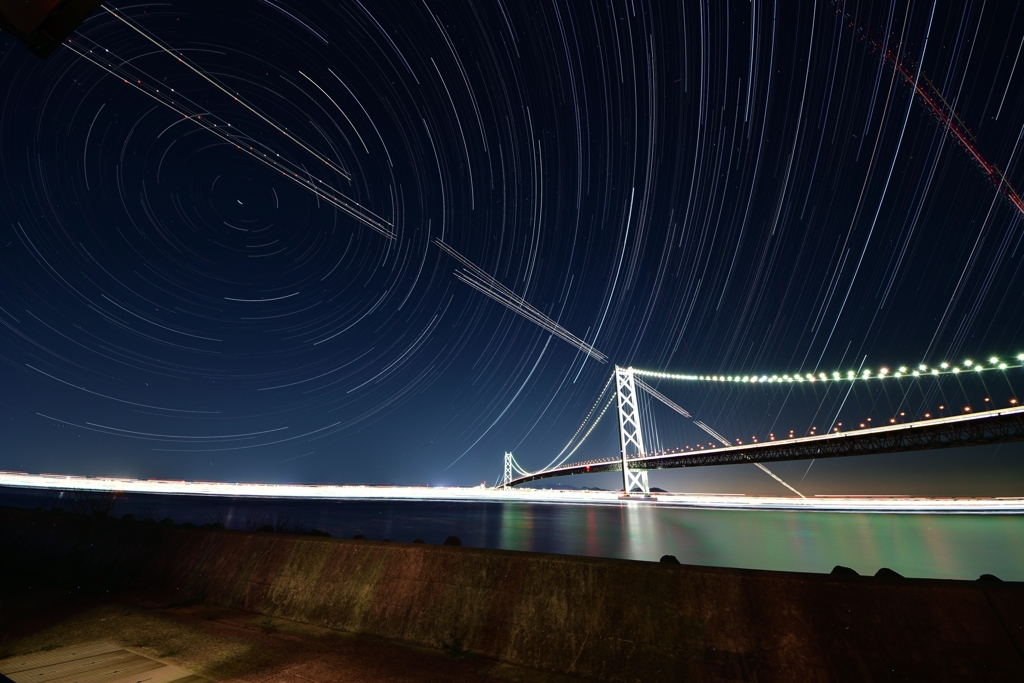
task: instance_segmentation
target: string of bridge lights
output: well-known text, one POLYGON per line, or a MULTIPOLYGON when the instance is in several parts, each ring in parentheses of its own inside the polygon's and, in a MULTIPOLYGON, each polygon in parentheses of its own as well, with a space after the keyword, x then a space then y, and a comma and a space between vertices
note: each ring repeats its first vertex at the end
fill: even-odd
POLYGON ((913 368, 901 366, 894 371, 882 366, 876 371, 866 368, 859 371, 849 370, 845 372, 837 371, 830 373, 815 373, 730 375, 706 375, 667 373, 633 368, 634 375, 669 380, 770 384, 789 383, 805 383, 868 380, 898 379, 905 378, 909 379, 1011 370, 1024 367, 1024 353, 1020 353, 1013 359, 1007 361, 994 356, 989 358, 987 362, 977 362, 968 359, 959 365, 943 362, 936 366, 921 364, 913 368))
MULTIPOLYGON (((782 383, 848 381, 895 378, 922 378, 1017 369, 1024 367, 1024 352, 1008 362, 993 356, 984 364, 967 359, 960 366, 944 362, 932 368, 922 363, 912 370, 904 365, 893 371, 884 366, 876 372, 869 369, 854 371, 812 374, 754 375, 697 375, 660 372, 631 368, 634 375, 669 380, 756 383, 782 383)), ((615 400, 615 396, 610 397, 590 426, 568 454, 563 455, 587 425, 609 388, 613 374, 602 390, 580 427, 554 460, 538 472, 560 468, 576 453, 594 430, 615 400)), ((705 445, 700 443, 628 456, 628 459, 701 451, 719 448, 719 444, 710 441, 705 445)), ((741 438, 734 439, 735 445, 696 419, 695 424, 717 438, 725 448, 745 445, 741 438)), ((646 391, 688 417, 693 417, 638 379, 637 387, 646 391)), ((806 432, 806 436, 823 436, 827 433, 839 433, 843 431, 843 422, 838 422, 824 433, 819 434, 817 426, 813 426, 806 432)), ((589 472, 590 465, 614 462, 619 458, 599 459, 574 462, 573 467, 586 466, 589 472)), ((511 460, 511 469, 520 476, 528 476, 537 472, 528 472, 508 453, 511 460)), ((899 416, 888 419, 889 425, 901 423, 907 411, 900 411, 899 416)), ((872 418, 868 417, 858 424, 861 430, 877 426, 871 424, 872 418)), ((790 429, 787 435, 780 440, 797 440, 796 430, 790 429)), ((751 438, 751 444, 764 443, 754 434, 751 438)), ((768 437, 767 442, 777 441, 776 433, 772 432, 768 437)), ((1018 406, 1017 398, 1009 398, 1010 407, 1018 406)), ((931 412, 924 412, 923 420, 934 419, 931 412)), ((940 418, 948 406, 939 405, 940 418)), ((970 406, 965 406, 962 411, 968 415, 972 410, 970 406)), ((983 400, 989 405, 990 397, 983 400)))

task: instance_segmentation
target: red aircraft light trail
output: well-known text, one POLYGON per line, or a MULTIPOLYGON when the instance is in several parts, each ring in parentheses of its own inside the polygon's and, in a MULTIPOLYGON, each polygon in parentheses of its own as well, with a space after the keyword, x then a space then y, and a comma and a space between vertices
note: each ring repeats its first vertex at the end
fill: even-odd
MULTIPOLYGON (((912 88, 919 102, 926 107, 944 128, 947 135, 965 151, 1000 194, 1005 199, 1024 217, 1024 201, 999 167, 986 161, 972 141, 974 137, 960 118, 931 81, 922 73, 917 77, 905 61, 885 42, 876 41, 864 35, 864 30, 856 27, 847 14, 842 15, 847 28, 854 30, 861 34, 860 40, 867 43, 873 52, 877 50, 883 53, 883 58, 887 65, 912 88)), ((842 9, 837 9, 836 13, 841 13, 842 9)))

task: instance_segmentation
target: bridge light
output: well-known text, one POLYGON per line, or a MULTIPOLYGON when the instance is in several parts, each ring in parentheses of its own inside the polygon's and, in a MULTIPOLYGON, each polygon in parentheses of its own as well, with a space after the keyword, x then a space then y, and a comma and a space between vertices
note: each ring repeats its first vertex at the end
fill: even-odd
POLYGON ((983 371, 984 369, 984 367, 980 364, 975 366, 975 370, 979 372, 983 371))
POLYGON ((1009 401, 1010 405, 1016 405, 1018 401, 1014 398, 1011 398, 1009 401))
POLYGON ((947 369, 949 368, 949 364, 946 362, 944 362, 940 364, 940 367, 943 369, 947 369))
POLYGON ((901 373, 905 373, 904 374, 908 372, 908 368, 905 366, 901 366, 898 371, 901 373))
POLYGON ((1018 354, 1016 358, 1020 361, 1024 361, 1024 353, 1020 353, 1022 354, 1018 354))
POLYGON ((999 360, 998 358, 993 356, 989 358, 989 362, 992 364, 996 364, 1000 361, 999 360))
POLYGON ((936 376, 937 376, 940 374, 938 369, 934 368, 931 371, 932 374, 936 376))
POLYGON ((837 380, 841 379, 841 376, 839 372, 833 372, 833 379, 837 380))
POLYGON ((895 418, 891 418, 890 421, 891 424, 895 424, 896 423, 896 419, 895 418))
POLYGON ((923 364, 921 364, 918 366, 918 370, 922 371, 926 371, 927 370, 927 366, 923 364))
POLYGON ((822 381, 827 381, 827 375, 824 373, 820 373, 820 375, 819 376, 822 381))
POLYGON ((847 378, 852 380, 853 379, 855 378, 855 374, 852 370, 847 372, 847 378))
POLYGON ((864 378, 869 378, 871 375, 871 370, 867 368, 865 368, 862 373, 864 378))
POLYGON ((881 367, 879 371, 879 375, 883 377, 887 375, 889 371, 887 367, 881 367))
POLYGON ((973 361, 969 360, 965 360, 964 365, 969 368, 970 367, 971 367, 974 365, 973 361))
POLYGON ((1002 362, 998 364, 999 369, 1003 370, 1007 369, 1007 364, 1002 362))
POLYGON ((964 408, 964 412, 971 412, 971 410, 970 406, 965 406, 964 408))
POLYGON ((954 374, 958 374, 961 371, 959 367, 953 367, 952 371, 954 374))
POLYGON ((912 374, 914 377, 918 377, 920 376, 920 372, 918 370, 914 370, 912 374))

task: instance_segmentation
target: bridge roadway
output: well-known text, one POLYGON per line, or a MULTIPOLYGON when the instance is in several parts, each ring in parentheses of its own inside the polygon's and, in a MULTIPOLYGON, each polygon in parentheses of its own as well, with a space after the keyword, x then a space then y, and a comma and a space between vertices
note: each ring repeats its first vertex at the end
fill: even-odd
MULTIPOLYGON (((906 452, 1024 441, 1024 406, 1006 409, 979 412, 941 418, 797 438, 683 452, 659 453, 627 457, 629 470, 646 470, 751 463, 759 463, 906 452)), ((508 487, 552 477, 622 471, 621 456, 611 459, 584 461, 522 476, 509 482, 508 487)))

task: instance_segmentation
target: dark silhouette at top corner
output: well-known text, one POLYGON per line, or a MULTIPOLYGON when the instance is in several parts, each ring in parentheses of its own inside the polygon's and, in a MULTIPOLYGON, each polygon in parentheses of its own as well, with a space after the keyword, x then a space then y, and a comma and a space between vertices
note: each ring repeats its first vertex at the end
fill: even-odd
POLYGON ((0 28, 9 33, 25 44, 32 53, 41 58, 45 58, 89 16, 101 5, 103 0, 0 0, 0 28))

